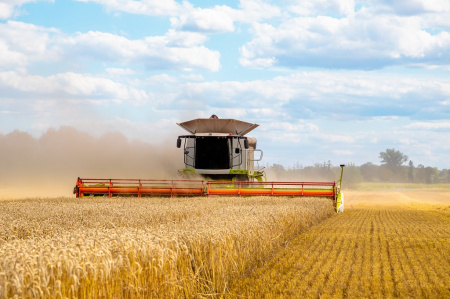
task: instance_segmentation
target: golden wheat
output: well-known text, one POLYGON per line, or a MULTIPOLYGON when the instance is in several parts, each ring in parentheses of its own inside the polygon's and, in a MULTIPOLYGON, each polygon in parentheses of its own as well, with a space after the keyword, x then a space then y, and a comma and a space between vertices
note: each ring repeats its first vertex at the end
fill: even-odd
MULTIPOLYGON (((410 191, 401 192, 381 192, 377 195, 358 192, 354 199, 361 198, 354 207, 337 216, 325 220, 307 232, 296 237, 288 248, 279 251, 272 260, 238 283, 234 287, 226 296, 230 297, 271 298, 275 297, 310 298, 328 297, 371 298, 408 297, 415 298, 450 298, 450 206, 421 203, 416 202, 418 197, 407 196, 410 191)), ((430 194, 430 190, 427 196, 440 196, 444 193, 430 194)), ((446 202, 450 201, 448 196, 446 202)))
POLYGON ((334 214, 331 201, 327 199, 259 198, 161 198, 141 199, 135 198, 101 199, 31 199, 0 202, 0 298, 13 297, 112 297, 198 297, 210 295, 217 296, 228 292, 231 284, 239 280, 256 268, 264 264, 271 254, 295 236, 309 227, 334 214))

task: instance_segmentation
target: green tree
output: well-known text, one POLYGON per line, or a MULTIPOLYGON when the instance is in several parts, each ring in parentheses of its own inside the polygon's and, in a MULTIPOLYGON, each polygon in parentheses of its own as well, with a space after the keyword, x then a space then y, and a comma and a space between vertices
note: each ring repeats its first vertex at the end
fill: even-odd
POLYGON ((359 184, 363 182, 363 178, 360 172, 360 168, 351 163, 350 163, 344 168, 343 186, 350 188, 356 188, 360 185, 359 184))
POLYGON ((400 167, 404 162, 408 161, 408 156, 405 155, 401 152, 394 149, 386 149, 385 153, 384 151, 379 153, 379 158, 381 159, 381 163, 387 167, 393 172, 395 173, 399 171, 400 167))
POLYGON ((389 168, 384 164, 379 167, 378 176, 380 181, 383 182, 393 182, 395 178, 392 170, 389 168))
POLYGON ((368 162, 360 166, 360 172, 365 182, 372 182, 376 180, 377 177, 378 179, 379 167, 379 166, 372 164, 374 163, 368 162))
POLYGON ((410 183, 414 182, 414 168, 415 170, 414 164, 412 160, 409 161, 408 172, 408 180, 410 183))
POLYGON ((417 168, 417 173, 416 178, 419 183, 424 183, 429 184, 434 183, 437 179, 439 172, 437 168, 429 167, 430 166, 426 167, 424 165, 420 164, 419 164, 417 168))

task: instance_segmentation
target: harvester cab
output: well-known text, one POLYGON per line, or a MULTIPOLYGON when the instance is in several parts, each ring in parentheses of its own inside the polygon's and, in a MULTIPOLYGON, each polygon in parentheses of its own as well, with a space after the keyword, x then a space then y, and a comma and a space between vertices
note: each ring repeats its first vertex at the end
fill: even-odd
POLYGON ((261 181, 265 180, 265 174, 262 168, 255 168, 255 162, 262 160, 263 151, 256 149, 257 138, 247 137, 245 135, 260 125, 233 119, 220 119, 213 114, 209 119, 196 119, 177 124, 191 134, 178 136, 177 143, 178 149, 183 146, 184 162, 184 168, 179 170, 179 174, 188 177, 196 175, 216 180, 255 181, 253 180, 261 181))

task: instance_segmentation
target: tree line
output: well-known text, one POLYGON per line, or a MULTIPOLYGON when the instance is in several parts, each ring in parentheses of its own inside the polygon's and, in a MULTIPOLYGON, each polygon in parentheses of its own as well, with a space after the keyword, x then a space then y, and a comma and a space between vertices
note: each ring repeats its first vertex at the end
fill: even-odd
MULTIPOLYGON (((435 167, 425 166, 421 164, 415 166, 413 161, 409 160, 408 156, 394 149, 386 149, 386 151, 379 153, 380 165, 376 165, 370 162, 358 166, 351 163, 347 165, 344 170, 344 184, 348 187, 354 187, 363 182, 381 182, 404 183, 431 184, 446 183, 450 183, 450 169, 444 169, 440 170, 435 167), (409 161, 407 165, 404 164, 409 161)), ((292 167, 286 168, 279 164, 274 164, 266 168, 266 172, 269 180, 283 180, 320 181, 334 181, 338 179, 340 174, 340 167, 332 165, 330 160, 329 162, 317 163, 312 166, 303 166, 298 163, 292 167)))

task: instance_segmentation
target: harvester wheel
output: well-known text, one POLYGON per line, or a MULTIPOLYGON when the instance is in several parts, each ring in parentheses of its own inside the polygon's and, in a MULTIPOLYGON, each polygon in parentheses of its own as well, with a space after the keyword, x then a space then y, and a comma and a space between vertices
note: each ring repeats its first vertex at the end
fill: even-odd
POLYGON ((233 180, 231 181, 249 181, 249 177, 246 175, 237 175, 231 179, 233 180))

